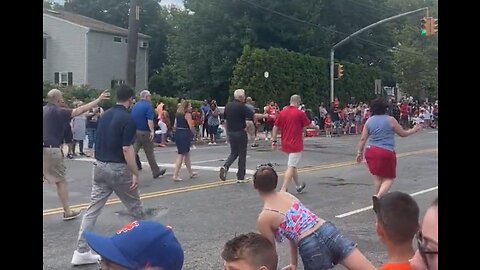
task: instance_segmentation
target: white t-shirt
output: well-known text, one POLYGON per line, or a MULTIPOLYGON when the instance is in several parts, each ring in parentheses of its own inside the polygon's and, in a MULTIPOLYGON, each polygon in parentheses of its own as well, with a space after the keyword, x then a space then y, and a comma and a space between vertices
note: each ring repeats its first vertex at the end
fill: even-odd
POLYGON ((429 110, 425 110, 424 117, 425 120, 430 120, 431 116, 430 111, 429 110))

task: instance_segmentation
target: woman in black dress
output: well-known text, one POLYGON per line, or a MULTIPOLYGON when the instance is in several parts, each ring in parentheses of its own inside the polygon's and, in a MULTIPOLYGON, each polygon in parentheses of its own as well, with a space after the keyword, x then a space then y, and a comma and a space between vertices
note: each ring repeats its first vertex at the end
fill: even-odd
POLYGON ((173 175, 173 181, 183 181, 178 175, 183 162, 185 164, 191 179, 198 175, 194 172, 193 172, 191 168, 191 163, 189 154, 191 141, 193 137, 194 131, 194 126, 189 124, 193 122, 191 113, 192 107, 190 102, 183 100, 177 110, 175 117, 175 123, 173 128, 175 129, 175 143, 177 148, 178 156, 177 156, 175 169, 173 175))

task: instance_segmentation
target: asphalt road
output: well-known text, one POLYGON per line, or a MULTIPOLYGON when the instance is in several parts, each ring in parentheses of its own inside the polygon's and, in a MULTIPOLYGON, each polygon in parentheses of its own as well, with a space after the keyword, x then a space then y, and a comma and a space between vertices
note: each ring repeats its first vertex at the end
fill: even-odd
MULTIPOLYGON (((194 168, 199 174, 198 178, 175 183, 171 180, 175 155, 175 147, 159 148, 155 151, 158 164, 167 167, 167 175, 153 180, 144 155, 140 155, 145 164, 140 176, 140 189, 144 206, 151 213, 149 218, 174 227, 175 234, 182 244, 185 254, 184 269, 223 269, 220 253, 225 242, 238 234, 255 230, 255 222, 262 205, 251 183, 245 184, 235 184, 236 175, 231 170, 225 183, 218 180, 218 169, 229 154, 229 146, 222 142, 214 146, 200 145, 191 152, 194 168)), ((308 207, 324 219, 332 221, 349 238, 357 243, 360 250, 377 266, 386 260, 386 251, 376 237, 374 229, 375 217, 370 207, 373 188, 372 181, 365 164, 355 165, 354 160, 359 135, 334 138, 308 138, 305 142, 305 149, 300 165, 299 178, 307 184, 306 192, 297 196, 308 207)), ((425 130, 408 138, 396 138, 398 160, 397 177, 392 189, 413 194, 423 213, 437 195, 438 179, 438 131, 425 130)), ((54 187, 44 184, 44 234, 44 269, 74 269, 85 270, 96 269, 96 265, 71 267, 70 262, 77 239, 81 218, 66 222, 61 220, 61 210, 54 187)), ((87 158, 66 161, 70 200, 73 208, 85 208, 89 203, 92 174, 92 158, 87 158)), ((113 195, 97 221, 95 232, 106 235, 111 234, 130 220, 123 205, 113 195)), ((247 166, 248 172, 252 173, 257 164, 267 162, 278 163, 277 172, 283 172, 286 167, 286 156, 278 151, 272 152, 268 144, 262 141, 258 149, 248 151, 247 166)), ((280 243, 277 247, 280 268, 289 263, 288 246, 280 243)), ((185 179, 187 174, 184 168, 181 173, 185 179)), ((298 269, 304 269, 300 261, 298 269)), ((344 269, 340 265, 334 269, 344 269)))

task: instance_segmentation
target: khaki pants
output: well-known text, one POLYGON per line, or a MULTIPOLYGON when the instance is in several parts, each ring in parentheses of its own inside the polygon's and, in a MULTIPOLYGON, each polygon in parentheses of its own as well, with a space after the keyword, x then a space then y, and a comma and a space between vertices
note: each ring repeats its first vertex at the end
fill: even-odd
POLYGON ((158 175, 160 170, 157 163, 156 162, 153 149, 154 149, 154 146, 153 141, 150 140, 150 132, 148 131, 139 131, 137 130, 136 134, 136 138, 134 144, 134 150, 137 155, 141 147, 142 148, 143 148, 153 175, 158 175))
POLYGON ((46 181, 51 184, 54 184, 58 182, 65 181, 66 168, 63 161, 63 157, 60 148, 43 148, 43 176, 46 181))

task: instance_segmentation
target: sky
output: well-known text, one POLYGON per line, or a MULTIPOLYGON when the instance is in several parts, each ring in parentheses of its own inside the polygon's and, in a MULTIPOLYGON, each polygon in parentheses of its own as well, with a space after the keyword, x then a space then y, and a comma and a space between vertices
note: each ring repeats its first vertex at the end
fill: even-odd
MULTIPOLYGON (((171 4, 175 4, 181 6, 183 6, 183 0, 161 0, 161 4, 164 5, 171 4)), ((65 0, 54 0, 52 1, 63 5, 64 1, 65 0)))

